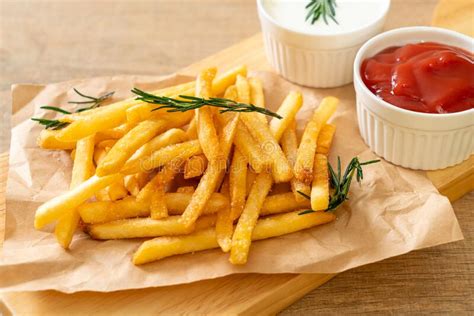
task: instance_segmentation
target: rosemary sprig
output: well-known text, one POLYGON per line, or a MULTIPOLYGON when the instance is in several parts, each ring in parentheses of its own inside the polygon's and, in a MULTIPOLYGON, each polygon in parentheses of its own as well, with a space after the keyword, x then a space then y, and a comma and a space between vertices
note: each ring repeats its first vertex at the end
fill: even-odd
MULTIPOLYGON (((334 210, 344 202, 348 199, 349 191, 353 176, 356 174, 356 179, 359 184, 363 178, 363 173, 362 166, 371 164, 379 162, 381 160, 374 160, 363 162, 361 163, 358 159, 358 157, 354 157, 347 166, 345 171, 343 175, 341 175, 341 163, 340 158, 338 155, 337 170, 337 174, 334 170, 330 163, 328 163, 329 174, 329 178, 330 184, 334 191, 330 197, 329 204, 328 208, 324 211, 330 211, 334 210)), ((302 215, 315 212, 313 209, 303 210, 299 215, 302 215)), ((309 200, 311 198, 302 192, 298 191, 297 192, 309 200)))
POLYGON ((136 88, 131 91, 138 96, 137 99, 148 103, 161 105, 153 110, 153 111, 161 109, 168 109, 168 112, 183 112, 207 106, 221 108, 220 113, 231 112, 255 112, 281 119, 282 117, 276 113, 275 113, 264 108, 259 107, 252 104, 241 103, 229 99, 221 98, 210 98, 208 99, 190 96, 182 95, 179 96, 180 99, 175 99, 167 97, 153 95, 136 88))
POLYGON ((329 25, 327 17, 331 18, 337 25, 338 23, 335 17, 336 16, 336 12, 335 8, 337 7, 336 0, 311 0, 305 7, 308 11, 305 21, 310 20, 310 23, 313 24, 322 17, 326 25, 329 25))
MULTIPOLYGON (((77 109, 75 112, 77 113, 89 110, 98 107, 103 102, 109 98, 114 94, 114 91, 110 92, 98 97, 94 97, 86 95, 77 90, 78 89, 73 88, 74 91, 80 96, 90 100, 82 101, 69 101, 68 104, 91 104, 90 106, 82 108, 77 109)), ((59 120, 53 120, 41 118, 32 118, 31 120, 35 121, 42 125, 47 129, 59 130, 65 127, 70 124, 67 122, 63 122, 59 120)), ((73 113, 58 107, 50 106, 42 106, 41 109, 49 110, 63 114, 71 114, 73 113)))

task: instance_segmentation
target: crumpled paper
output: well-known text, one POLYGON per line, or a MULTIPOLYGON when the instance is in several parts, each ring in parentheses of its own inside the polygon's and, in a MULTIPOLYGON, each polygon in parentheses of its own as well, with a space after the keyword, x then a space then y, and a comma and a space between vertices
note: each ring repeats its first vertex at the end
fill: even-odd
MULTIPOLYGON (((349 200, 336 211, 337 220, 328 224, 288 235, 253 243, 248 263, 244 266, 233 266, 228 261, 228 255, 217 249, 172 257, 153 263, 136 267, 131 262, 131 256, 143 240, 94 241, 81 231, 76 234, 70 251, 65 251, 57 244, 51 227, 46 231, 36 231, 33 227, 34 212, 41 203, 65 191, 70 180, 71 160, 67 152, 41 150, 36 145, 36 139, 42 127, 28 119, 34 116, 51 116, 39 108, 44 104, 67 107, 67 101, 75 98, 73 87, 91 95, 100 95, 109 91, 115 91, 114 100, 128 99, 132 87, 150 90, 191 80, 184 76, 156 77, 119 76, 72 81, 47 85, 17 85, 13 87, 13 108, 20 109, 13 117, 13 124, 7 197, 7 209, 3 257, 0 261, 0 291, 32 291, 52 289, 68 293, 90 290, 103 292, 139 288, 173 285, 214 278, 236 273, 335 273, 418 249, 463 239, 462 233, 448 199, 440 194, 423 173, 398 167, 384 161, 364 168, 364 179, 361 185, 353 183, 349 200)), ((376 158, 360 137, 356 121, 355 98, 352 86, 333 89, 312 89, 298 87, 269 72, 252 73, 263 80, 267 107, 275 111, 290 89, 304 92, 304 105, 297 118, 300 133, 313 110, 324 96, 334 95, 342 101, 332 121, 338 126, 330 158, 332 164, 340 155, 344 167, 355 154, 363 160, 376 158)))

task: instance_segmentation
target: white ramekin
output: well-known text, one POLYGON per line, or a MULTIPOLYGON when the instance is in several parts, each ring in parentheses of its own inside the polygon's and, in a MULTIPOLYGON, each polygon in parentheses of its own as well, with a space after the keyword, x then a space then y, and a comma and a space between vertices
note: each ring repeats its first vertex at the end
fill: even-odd
POLYGON ((429 170, 440 169, 457 164, 467 159, 474 151, 474 109, 461 112, 446 114, 431 114, 415 112, 396 107, 384 101, 376 96, 366 87, 361 78, 360 67, 364 59, 371 57, 385 48, 392 46, 401 46, 405 44, 431 41, 459 47, 469 51, 473 50, 473 39, 459 33, 443 29, 431 27, 407 27, 393 30, 383 33, 373 38, 363 45, 358 52, 354 62, 354 84, 356 95, 357 114, 360 132, 365 142, 376 154, 397 165, 414 169, 429 170))
POLYGON ((385 5, 383 12, 377 19, 360 28, 347 32, 328 35, 324 34, 317 35, 309 33, 304 33, 283 26, 265 11, 264 0, 257 0, 257 5, 264 41, 266 54, 270 64, 284 78, 297 84, 311 87, 326 88, 339 86, 351 83, 353 76, 352 71, 353 62, 357 52, 364 42, 382 31, 390 4, 390 0, 383 0, 385 5))

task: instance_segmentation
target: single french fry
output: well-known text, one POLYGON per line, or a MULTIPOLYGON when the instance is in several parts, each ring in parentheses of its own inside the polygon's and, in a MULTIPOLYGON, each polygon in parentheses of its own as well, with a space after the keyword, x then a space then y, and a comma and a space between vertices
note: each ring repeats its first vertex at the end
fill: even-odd
POLYGON ((202 155, 196 155, 191 157, 187 159, 184 168, 184 179, 188 179, 197 177, 201 176, 204 172, 207 166, 207 160, 205 156, 201 154, 202 155))
POLYGON ((124 176, 120 174, 115 174, 99 178, 95 175, 64 194, 54 198, 41 205, 36 211, 34 225, 36 229, 41 229, 46 225, 58 219, 68 212, 74 209, 91 197, 98 191, 117 181, 124 176))
POLYGON ((288 127, 295 119, 297 113, 302 106, 303 102, 303 98, 300 92, 291 91, 284 100, 280 107, 278 108, 277 112, 283 119, 273 118, 270 122, 270 130, 277 141, 280 140, 284 132, 288 127))
POLYGON ((336 110, 339 100, 334 97, 325 97, 321 102, 318 108, 314 112, 312 117, 306 126, 297 152, 297 157, 294 168, 295 178, 306 184, 310 185, 313 177, 313 167, 317 144, 317 140, 320 130, 336 110))
POLYGON ((237 149, 235 149, 230 167, 229 176, 229 189, 230 193, 231 213, 231 218, 234 219, 239 217, 243 210, 245 204, 247 185, 247 166, 248 162, 244 155, 237 149))
MULTIPOLYGON (((212 112, 209 107, 205 106, 195 110, 195 117, 197 121, 197 133, 200 144, 204 154, 209 161, 219 161, 223 159, 220 149, 216 128, 213 122, 212 112)), ((212 97, 212 81, 216 72, 216 68, 210 68, 201 72, 197 78, 196 85, 196 89, 195 96, 208 99, 208 98, 212 97)))
POLYGON ((311 186, 295 178, 293 178, 291 184, 294 191, 295 199, 299 202, 303 202, 304 200, 308 200, 307 197, 311 195, 311 186))
POLYGON ((246 264, 251 242, 252 232, 257 222, 263 203, 271 188, 273 182, 272 175, 265 172, 258 175, 252 187, 243 211, 236 226, 232 240, 232 244, 230 252, 230 262, 234 264, 246 264))
POLYGON ((118 239, 135 238, 152 237, 170 235, 181 235, 190 233, 194 230, 194 226, 186 227, 179 221, 180 216, 171 216, 163 219, 156 220, 149 218, 140 218, 126 219, 100 224, 94 224, 87 226, 86 231, 92 238, 101 240, 110 239, 118 239))
POLYGON ((328 167, 328 163, 327 156, 323 154, 316 154, 314 161, 314 175, 311 190, 311 208, 316 211, 323 210, 327 209, 329 205, 329 188, 328 167))
MULTIPOLYGON (((78 140, 76 148, 76 155, 73 166, 70 188, 74 188, 91 177, 94 166, 93 163, 94 141, 94 135, 78 140)), ((60 217, 55 228, 55 235, 57 240, 62 247, 66 249, 69 248, 73 235, 79 223, 79 215, 76 209, 71 209, 70 211, 60 217)))
POLYGON ((291 192, 285 192, 287 193, 282 193, 271 195, 266 198, 260 211, 260 216, 273 215, 271 214, 283 213, 293 211, 299 209, 309 209, 311 206, 310 200, 306 199, 300 200, 301 201, 296 200, 295 195, 291 192))
POLYGON ((193 186, 182 186, 178 188, 177 188, 176 192, 179 193, 194 193, 195 189, 193 186))
MULTIPOLYGON (((84 223, 93 224, 108 222, 121 219, 150 216, 150 203, 146 202, 141 202, 133 197, 127 197, 122 200, 114 201, 99 201, 81 204, 77 209, 84 223)), ((181 215, 189 204, 192 197, 192 193, 175 193, 165 193, 165 200, 166 206, 170 215, 181 215)), ((229 209, 229 201, 228 197, 220 193, 213 193, 210 198, 202 214, 205 215, 216 213, 224 208, 229 209)))
POLYGON ((237 102, 246 103, 250 103, 250 87, 246 77, 241 75, 237 75, 235 85, 237 89, 237 102))
MULTIPOLYGON (((133 257, 133 264, 139 265, 155 261, 175 255, 195 252, 219 247, 216 236, 216 231, 212 228, 201 230, 197 230, 189 235, 169 237, 159 237, 144 242, 135 253, 133 257)), ((252 240, 260 240, 283 235, 299 231, 331 222, 335 219, 335 215, 329 212, 318 212, 302 215, 298 215, 299 211, 277 215, 261 219, 259 219, 252 234, 252 240)))
POLYGON ((151 198, 150 207, 150 217, 153 219, 161 219, 167 217, 168 217, 168 210, 166 205, 165 196, 165 191, 163 185, 160 185, 155 187, 155 189, 151 198))
POLYGON ((186 141, 187 139, 186 133, 181 129, 177 128, 171 128, 165 132, 155 137, 146 143, 142 146, 130 157, 125 164, 124 168, 126 169, 129 165, 139 164, 143 158, 148 156, 164 147, 174 144, 180 143, 186 141))
POLYGON ((202 150, 198 140, 193 140, 185 142, 170 145, 153 152, 151 155, 142 157, 142 158, 131 163, 127 162, 121 171, 124 174, 134 174, 140 172, 148 172, 154 169, 170 163, 181 161, 195 155, 202 154, 202 150))
POLYGON ((316 153, 318 153, 328 155, 332 142, 334 134, 335 134, 336 126, 331 124, 325 124, 322 128, 320 132, 318 137, 317 144, 316 153))
POLYGON ((44 149, 61 150, 68 150, 73 149, 77 146, 75 141, 70 142, 66 142, 58 140, 56 136, 60 132, 56 130, 54 130, 45 129, 41 131, 39 136, 37 140, 37 143, 39 147, 44 149))
MULTIPOLYGON (((231 247, 233 231, 233 220, 231 216, 231 210, 229 206, 218 211, 216 219, 216 238, 219 245, 223 252, 228 252, 231 247)), ((230 191, 229 177, 226 177, 221 188, 221 193, 229 197, 230 191)))
POLYGON ((246 188, 246 197, 249 195, 250 191, 251 188, 258 174, 254 171, 255 170, 250 169, 247 171, 246 188))
POLYGON ((190 123, 186 130, 186 135, 189 140, 197 139, 198 138, 197 133, 197 122, 195 116, 190 122, 190 123))
MULTIPOLYGON (((263 108, 265 108, 265 105, 263 89, 263 85, 260 79, 252 77, 248 79, 248 81, 250 89, 250 102, 256 106, 263 108)), ((262 122, 263 123, 268 123, 267 119, 265 116, 261 115, 257 115, 257 116, 262 122)))
POLYGON ((119 172, 125 163, 139 148, 150 140, 156 135, 165 131, 168 126, 168 122, 161 119, 149 120, 141 122, 117 142, 111 149, 100 163, 97 168, 96 172, 98 176, 102 176, 119 172))
POLYGON ((261 148, 263 148, 264 153, 270 157, 272 161, 272 171, 275 182, 289 182, 293 176, 292 169, 281 148, 277 141, 272 134, 267 124, 264 124, 253 115, 247 115, 250 113, 242 113, 241 118, 244 123, 250 132, 255 138, 257 142, 261 144, 261 148))

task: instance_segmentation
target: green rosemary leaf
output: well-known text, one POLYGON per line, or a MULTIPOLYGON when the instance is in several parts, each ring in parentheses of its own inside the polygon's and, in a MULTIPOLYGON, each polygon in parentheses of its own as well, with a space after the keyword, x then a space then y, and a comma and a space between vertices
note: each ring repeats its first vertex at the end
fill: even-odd
POLYGON ((321 17, 323 18, 325 24, 329 25, 328 17, 337 24, 339 24, 335 17, 336 15, 336 6, 337 8, 336 0, 311 0, 305 7, 308 13, 305 18, 305 22, 306 21, 310 20, 310 23, 313 24, 321 17))
POLYGON ((66 114, 70 114, 72 113, 68 111, 57 107, 49 106, 43 106, 39 108, 43 109, 50 110, 61 113, 66 114))

